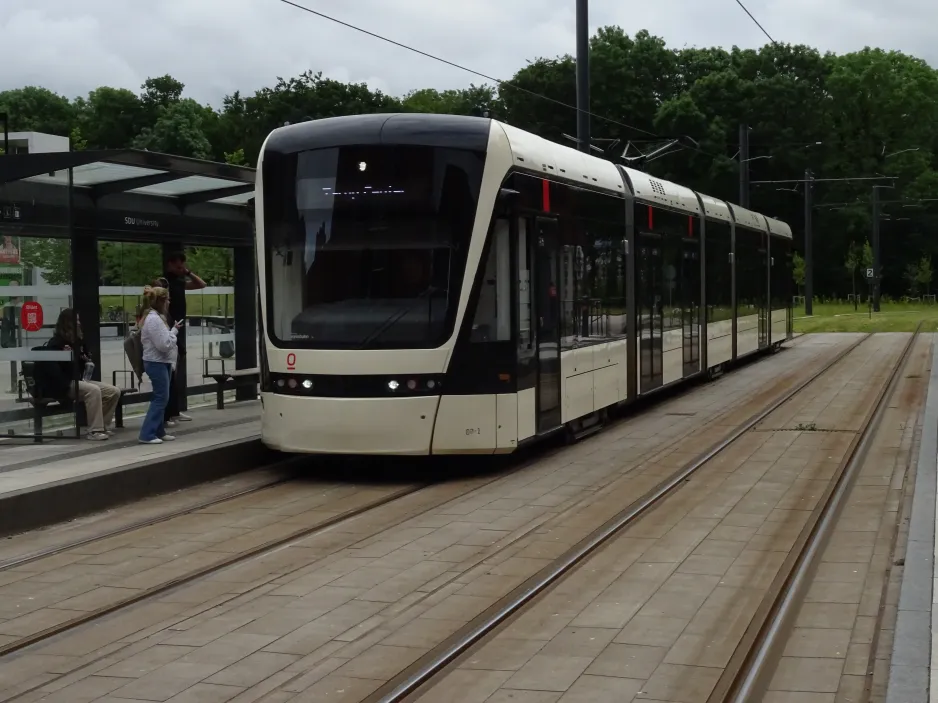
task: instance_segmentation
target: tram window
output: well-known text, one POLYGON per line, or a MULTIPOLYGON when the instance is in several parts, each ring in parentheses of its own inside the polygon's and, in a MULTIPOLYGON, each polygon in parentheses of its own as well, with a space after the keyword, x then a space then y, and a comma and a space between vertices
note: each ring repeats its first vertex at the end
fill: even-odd
POLYGON ((495 222, 491 235, 487 259, 483 270, 481 284, 470 339, 475 343, 511 340, 509 222, 501 219, 495 222))
POLYGON ((533 341, 531 317, 531 275, 528 238, 527 237, 527 220, 521 218, 518 222, 518 313, 519 327, 518 348, 522 358, 533 353, 533 341))
POLYGON ((305 151, 298 154, 267 154, 264 164, 264 236, 266 248, 269 333, 274 341, 289 347, 353 349, 382 348, 434 348, 445 342, 453 332, 484 165, 484 155, 458 149, 396 145, 363 145, 305 151))
POLYGON ((707 304, 707 320, 712 323, 732 319, 732 275, 730 255, 732 248, 730 223, 709 219, 706 224, 706 282, 707 304))

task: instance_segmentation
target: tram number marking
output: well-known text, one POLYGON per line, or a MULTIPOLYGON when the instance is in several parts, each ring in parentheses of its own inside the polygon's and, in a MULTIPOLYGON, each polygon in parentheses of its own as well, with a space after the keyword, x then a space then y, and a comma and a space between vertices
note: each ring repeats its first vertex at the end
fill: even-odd
POLYGON ((287 362, 287 370, 291 371, 295 370, 296 360, 296 355, 293 353, 289 353, 286 360, 287 362))
POLYGON ((465 431, 466 436, 482 435, 481 430, 480 428, 479 428, 467 428, 465 431))

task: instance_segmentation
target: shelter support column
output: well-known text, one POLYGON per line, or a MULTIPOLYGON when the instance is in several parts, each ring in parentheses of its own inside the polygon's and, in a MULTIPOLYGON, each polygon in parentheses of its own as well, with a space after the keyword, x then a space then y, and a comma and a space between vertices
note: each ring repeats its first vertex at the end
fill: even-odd
POLYGON ((95 364, 93 380, 102 381, 101 335, 100 316, 98 240, 96 236, 85 233, 77 234, 72 230, 71 245, 73 304, 81 323, 85 345, 95 364))
MULTIPOLYGON (((235 348, 236 368, 241 369, 257 368, 258 364, 258 353, 256 296, 257 276, 254 248, 249 246, 241 246, 233 248, 235 337, 235 348)), ((237 384, 236 400, 257 400, 257 384, 252 381, 237 384)))

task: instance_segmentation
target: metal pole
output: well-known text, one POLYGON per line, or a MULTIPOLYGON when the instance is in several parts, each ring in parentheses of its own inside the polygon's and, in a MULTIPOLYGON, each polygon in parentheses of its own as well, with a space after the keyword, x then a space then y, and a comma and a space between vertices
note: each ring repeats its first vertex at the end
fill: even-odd
POLYGON ((3 133, 4 137, 3 141, 4 151, 4 155, 9 155, 9 132, 8 113, 0 113, 0 118, 3 122, 3 133))
POLYGON ((739 131, 739 204, 743 207, 748 209, 750 206, 749 202, 750 198, 749 169, 749 128, 747 124, 740 124, 739 131))
POLYGON ((872 203, 872 216, 873 220, 872 225, 872 242, 873 268, 872 303, 874 312, 880 312, 880 295, 881 291, 880 280, 881 268, 880 245, 880 213, 879 186, 873 186, 872 203))
POLYGON ((811 169, 806 169, 804 179, 805 191, 804 214, 804 224, 805 230, 804 235, 805 261, 805 315, 813 315, 813 264, 812 201, 812 174, 811 169))
POLYGON ((577 120, 577 138, 579 150, 585 153, 590 153, 590 120, 589 109, 590 105, 589 42, 588 9, 588 0, 577 0, 576 7, 576 76, 577 120))

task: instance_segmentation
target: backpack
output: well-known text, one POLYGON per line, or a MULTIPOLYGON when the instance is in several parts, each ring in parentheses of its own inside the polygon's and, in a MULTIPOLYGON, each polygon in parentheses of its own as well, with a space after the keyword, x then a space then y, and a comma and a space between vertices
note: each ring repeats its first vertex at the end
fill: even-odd
POLYGON ((132 330, 124 342, 124 350, 133 371, 138 378, 138 382, 142 382, 142 378, 144 373, 143 352, 141 333, 141 329, 138 327, 132 330))

